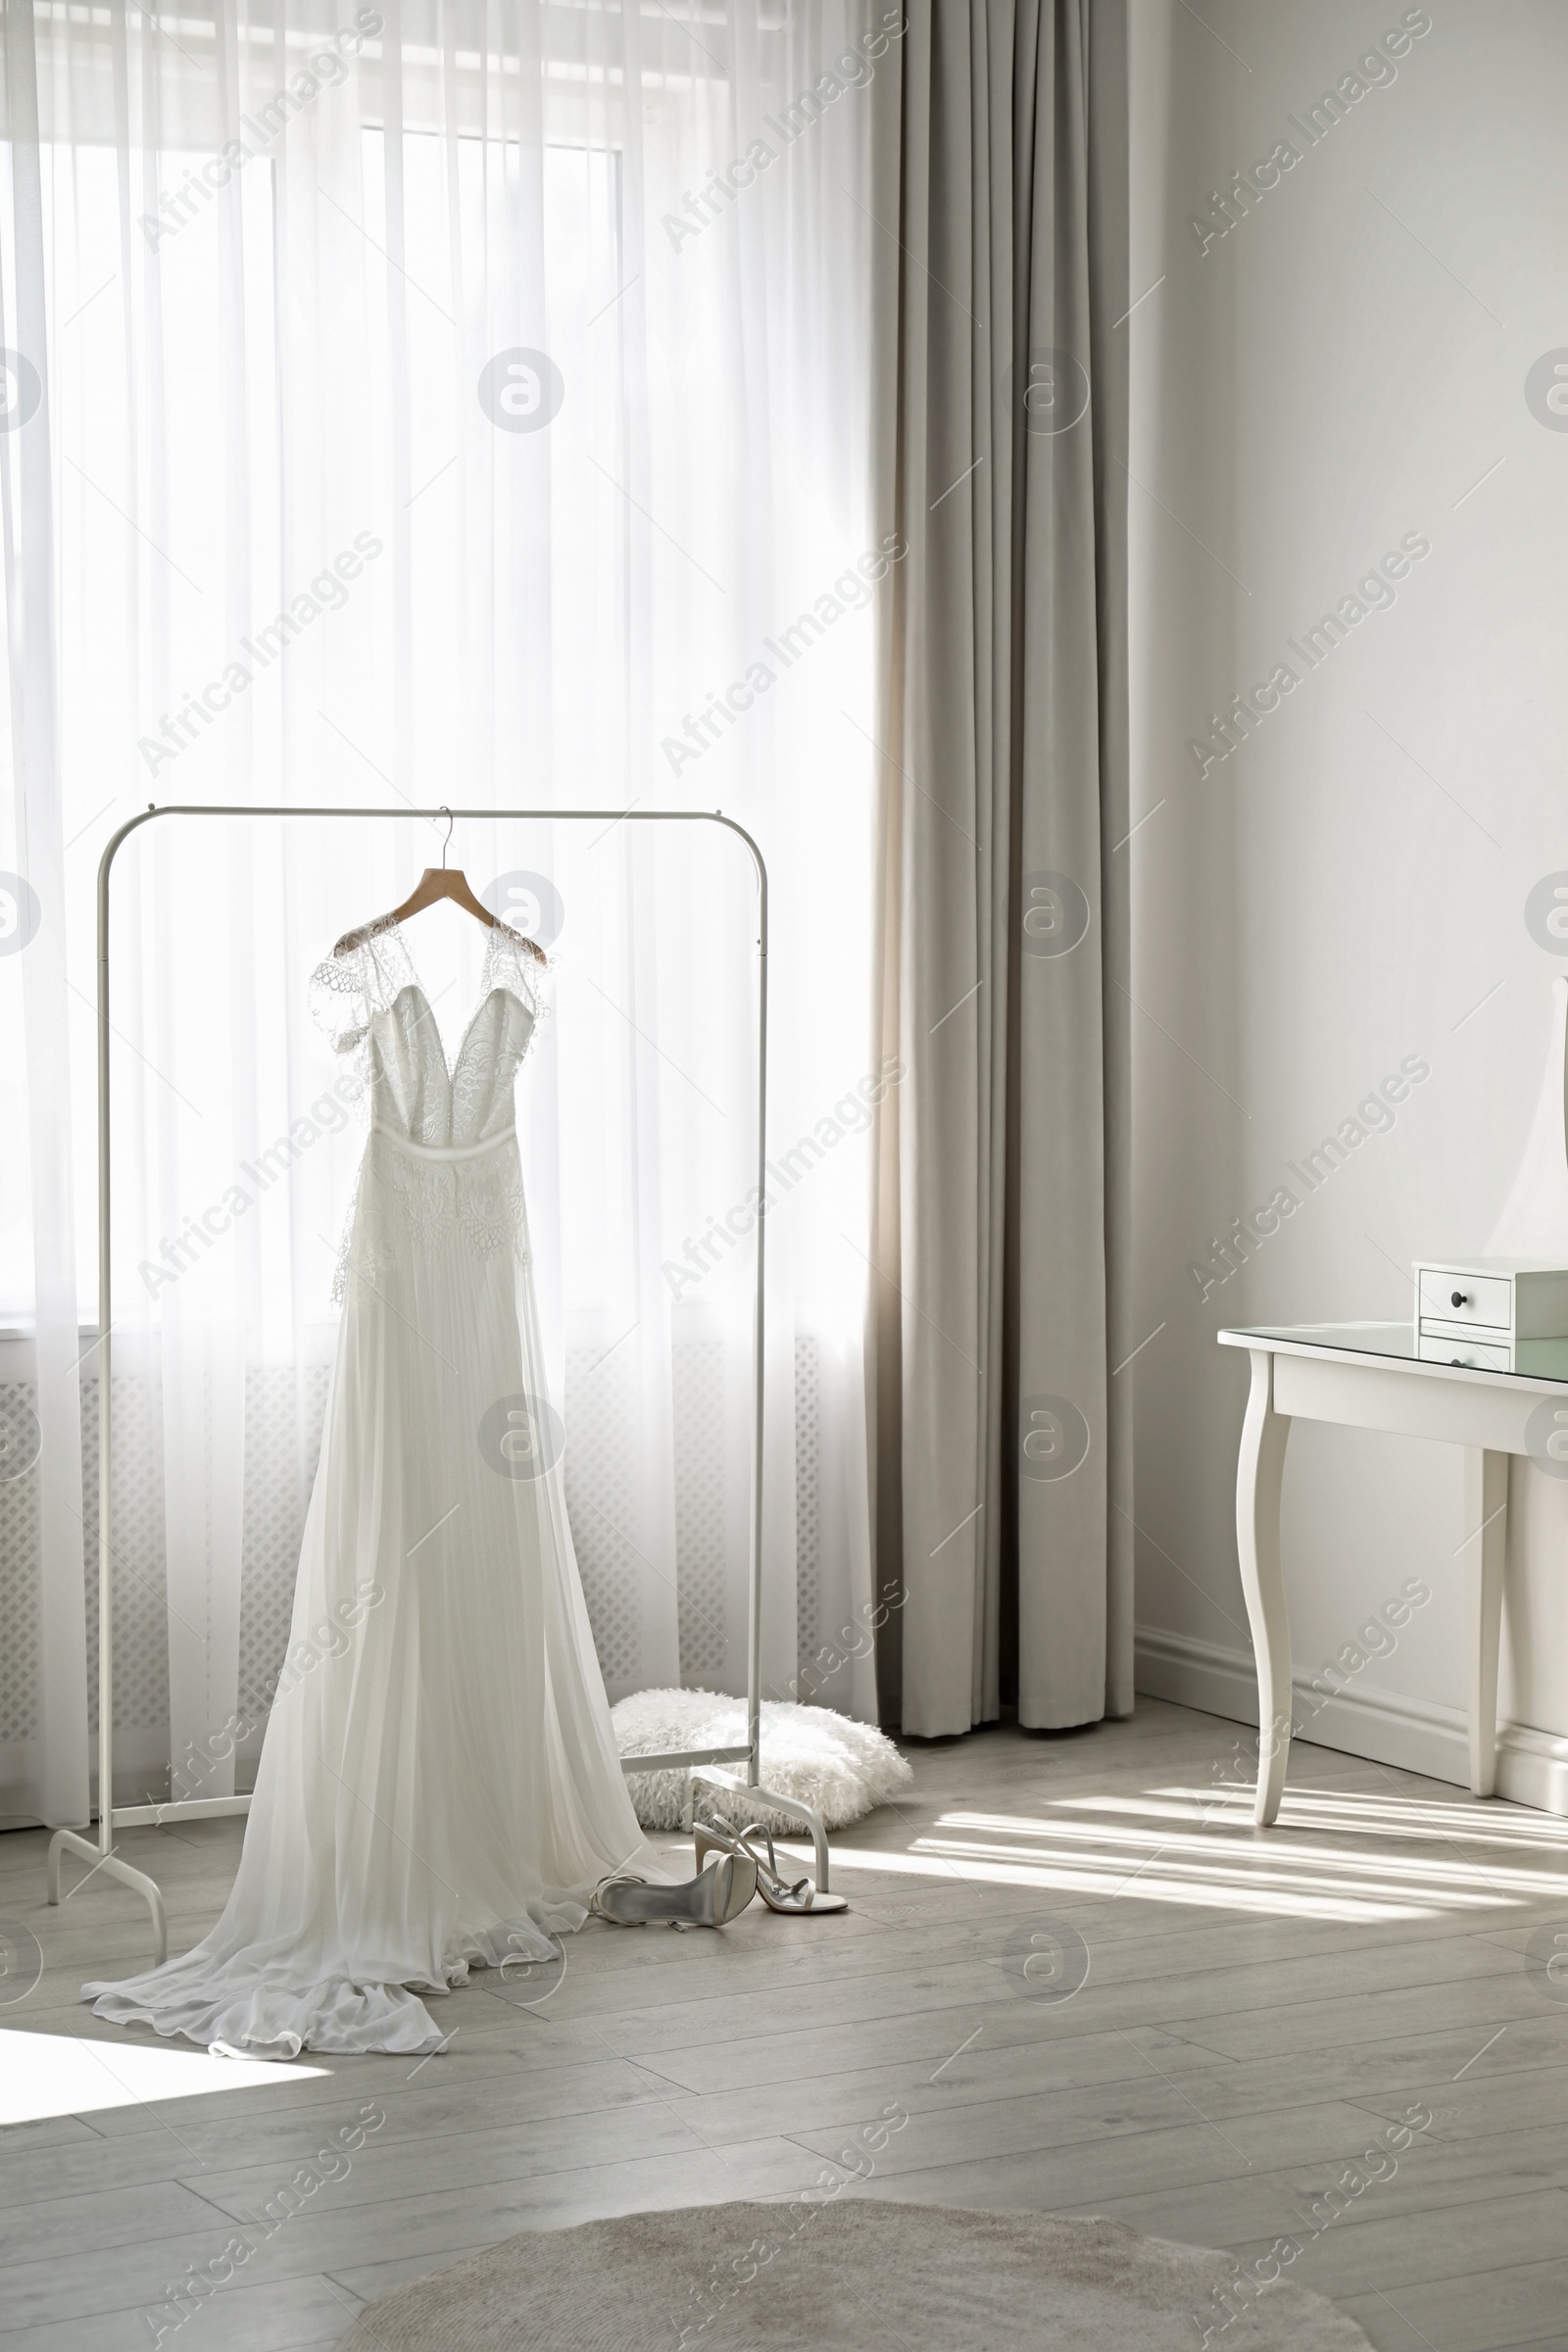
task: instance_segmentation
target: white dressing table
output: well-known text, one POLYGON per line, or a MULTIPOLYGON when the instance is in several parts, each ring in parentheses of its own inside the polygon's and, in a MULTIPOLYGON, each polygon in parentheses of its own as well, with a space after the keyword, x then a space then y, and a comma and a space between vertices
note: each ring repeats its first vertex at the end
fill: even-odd
POLYGON ((1261 1827, 1275 1823, 1283 1791, 1291 1739, 1292 1662, 1280 1546, 1282 1476, 1291 1421, 1304 1419, 1446 1442, 1465 1448, 1465 1540, 1462 1548, 1472 1639, 1468 1716, 1470 1786, 1476 1795, 1491 1795, 1495 1784, 1497 1669, 1510 1454, 1530 1455, 1552 1475, 1568 1476, 1568 1339, 1515 1340, 1507 1348, 1452 1347, 1458 1361, 1432 1361, 1432 1343, 1407 1322, 1220 1330, 1219 1344, 1249 1350, 1252 1378, 1240 1449, 1237 1494, 1238 1548, 1258 1677, 1259 1761, 1253 1821, 1261 1827))

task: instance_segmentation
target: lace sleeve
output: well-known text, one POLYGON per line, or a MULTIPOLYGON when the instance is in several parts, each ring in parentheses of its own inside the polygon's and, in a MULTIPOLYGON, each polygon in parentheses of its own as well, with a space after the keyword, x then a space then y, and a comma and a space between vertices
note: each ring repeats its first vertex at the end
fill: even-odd
POLYGON ((547 1008, 547 967, 542 958, 508 930, 500 926, 491 934, 488 962, 487 985, 504 988, 518 1001, 529 1017, 530 1033, 544 1018, 547 1008))
POLYGON ((348 1054, 361 1044, 368 1027, 369 1009, 361 956, 329 956, 318 966, 310 981, 309 998, 311 1013, 337 1053, 348 1054))

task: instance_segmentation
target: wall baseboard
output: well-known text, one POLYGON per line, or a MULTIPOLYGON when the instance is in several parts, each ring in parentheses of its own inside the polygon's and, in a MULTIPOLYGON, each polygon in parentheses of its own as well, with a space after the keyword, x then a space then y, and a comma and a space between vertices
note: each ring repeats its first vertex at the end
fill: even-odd
MULTIPOLYGON (((1304 1675, 1293 1676, 1294 1709, 1299 1739, 1461 1787, 1469 1787, 1466 1721, 1460 1709, 1406 1697, 1359 1682, 1325 1703, 1304 1675)), ((1250 1726, 1258 1723, 1255 1675, 1251 1652, 1148 1627, 1136 1631, 1136 1690, 1250 1726)), ((1497 1796, 1553 1814, 1568 1816, 1568 1739, 1509 1721, 1498 1726, 1497 1796)))

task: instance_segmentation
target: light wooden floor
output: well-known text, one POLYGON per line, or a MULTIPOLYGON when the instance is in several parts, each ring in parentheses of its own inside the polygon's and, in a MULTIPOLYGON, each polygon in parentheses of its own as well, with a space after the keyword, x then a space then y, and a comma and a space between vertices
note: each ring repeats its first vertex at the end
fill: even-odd
MULTIPOLYGON (((133 1896, 95 1878, 56 1912, 43 1905, 43 1834, 0 1838, 0 1918, 30 1926, 46 1957, 37 1988, 0 2013, 0 2113, 31 2113, 0 2133, 0 2340, 9 2352, 147 2352, 147 2310, 188 2265, 204 2265, 367 2100, 386 2122, 172 2341, 185 2352, 262 2352, 333 2345, 364 2299, 505 2235, 636 2208, 801 2193, 896 2102, 909 2117, 847 2194, 1121 2216, 1144 2230, 1254 2255, 1289 2233, 1305 2243, 1311 2203, 1413 2101, 1436 2123, 1304 2250, 1290 2274, 1339 2300, 1384 2352, 1568 2351, 1568 2007, 1524 1948, 1542 1925, 1568 1921, 1568 1824, 1298 1743, 1280 1831, 1255 1835, 1236 1776, 1237 1726, 1146 1699, 1133 1723, 1049 1740, 997 1731, 914 1753, 915 1790, 834 1842, 850 1915, 794 1923, 754 1908, 722 1935, 586 1929, 556 1985, 480 1976, 438 2007, 451 2046, 431 2059, 307 2060, 235 2089, 222 2061, 101 2026, 74 2000, 82 1978, 146 1964, 145 1917, 133 1896), (1061 1927, 1083 1938, 1090 1976, 1069 2000, 1035 1990, 1041 1961, 1061 1927)), ((238 1823, 125 1834, 122 1849, 161 1878, 179 1950, 217 1916, 233 1867, 238 1823)))

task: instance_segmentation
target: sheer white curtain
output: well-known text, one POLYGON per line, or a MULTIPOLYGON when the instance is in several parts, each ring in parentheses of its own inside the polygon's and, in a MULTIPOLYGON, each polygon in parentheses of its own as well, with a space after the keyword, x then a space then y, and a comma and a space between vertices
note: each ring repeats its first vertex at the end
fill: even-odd
MULTIPOLYGON (((10 9, 6 17, 0 231, 7 729, 0 835, 0 1816, 80 1819, 86 1810, 97 1398, 93 1278, 92 883, 107 835, 147 802, 723 808, 758 835, 772 876, 766 1687, 872 1713, 864 1338, 871 1107, 899 1079, 871 1046, 872 595, 902 552, 869 536, 868 85, 901 24, 832 1, 713 11, 519 4, 192 0, 180 8, 10 9)), ((122 1794, 160 1788, 172 1758, 189 1794, 243 1785, 280 1650, 332 1340, 331 1268, 360 1143, 357 1112, 305 1010, 307 976, 340 931, 400 900, 440 838, 415 814, 383 824, 158 818, 115 865, 117 1715, 122 1794)), ((745 851, 716 827, 460 822, 451 853, 497 907, 537 928, 557 964, 555 1012, 523 1083, 533 1235, 585 1585, 611 1694, 662 1681, 743 1687, 756 903, 745 851)), ((436 913, 410 934, 451 1052, 471 1006, 478 938, 436 913)))

